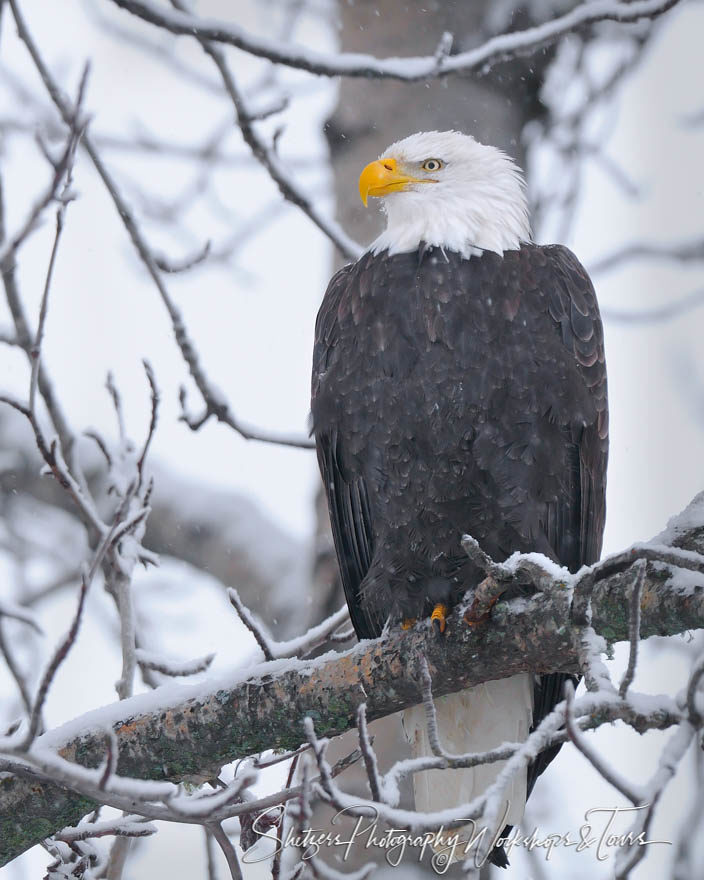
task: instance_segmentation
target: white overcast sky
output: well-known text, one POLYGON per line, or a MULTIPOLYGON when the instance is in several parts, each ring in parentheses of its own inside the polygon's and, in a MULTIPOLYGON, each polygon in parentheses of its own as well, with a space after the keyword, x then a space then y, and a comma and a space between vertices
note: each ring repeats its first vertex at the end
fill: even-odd
MULTIPOLYGON (((154 458, 204 485, 243 492, 287 531, 304 538, 310 534, 317 468, 312 453, 248 443, 214 422, 195 435, 178 422, 177 389, 187 375, 158 296, 137 262, 109 200, 86 160, 79 163, 74 184, 81 197, 70 208, 54 277, 44 355, 74 427, 114 432, 112 411, 103 384, 111 369, 123 394, 129 431, 139 440, 148 423, 148 395, 140 359, 149 356, 162 392, 163 409, 152 451, 154 458)), ((242 419, 273 430, 306 433, 313 323, 331 269, 330 245, 303 215, 286 206, 264 232, 244 245, 231 272, 204 269, 168 281, 209 374, 242 419)), ((585 264, 632 240, 663 242, 702 235, 704 212, 704 128, 685 128, 682 120, 704 107, 700 79, 704 5, 690 4, 670 13, 651 49, 645 67, 620 91, 616 123, 606 149, 641 190, 639 199, 628 199, 598 166, 588 163, 571 246, 585 264)), ((606 320, 612 433, 605 551, 613 551, 657 533, 704 485, 704 371, 701 354, 704 307, 662 325, 625 325, 606 320)), ((86 13, 88 2, 25 0, 22 7, 48 62, 66 88, 74 89, 84 60, 93 59, 87 104, 93 132, 125 134, 139 124, 158 136, 192 144, 228 117, 224 104, 179 80, 139 51, 104 36, 86 13)), ((334 83, 285 72, 281 77, 295 95, 280 145, 283 156, 314 160, 301 176, 325 210, 333 210, 321 122, 335 104, 334 83)), ((274 186, 254 165, 218 174, 218 198, 227 207, 218 226, 201 206, 190 215, 194 238, 182 240, 145 225, 154 242, 177 257, 212 236, 216 242, 279 197, 274 186)), ((594 280, 603 308, 645 310, 704 287, 703 269, 645 261, 594 280)), ((14 229, 48 178, 45 164, 27 140, 7 137, 0 146, 9 228, 14 229)), ((94 690, 72 686, 80 674, 108 701, 114 679, 93 662, 95 646, 87 635, 53 710, 57 721, 92 704, 94 690)), ((166 199, 182 192, 193 178, 191 166, 109 153, 114 169, 166 199)), ((582 821, 571 799, 575 777, 596 803, 612 803, 614 797, 586 772, 581 757, 562 757, 554 777, 569 828, 582 821)), ((32 314, 36 315, 52 239, 51 222, 21 251, 21 289, 32 314)), ((610 755, 635 774, 653 762, 660 740, 653 734, 644 739, 608 730, 610 755)), ((0 61, 46 103, 42 89, 6 12, 0 45, 0 61)), ((676 651, 661 651, 644 667, 641 686, 671 692, 687 669, 676 651)), ((214 645, 231 652, 232 641, 213 604, 204 636, 182 627, 181 634, 194 654, 214 645)), ((26 361, 8 347, 0 347, 0 386, 19 395, 28 387, 26 361)), ((336 34, 330 24, 305 16, 294 39, 317 48, 334 48, 336 34)), ((662 801, 658 833, 665 836, 681 816, 689 793, 683 779, 662 801)), ((259 33, 271 33, 270 4, 238 2, 237 20, 259 33)), ((181 569, 164 571, 185 618, 193 583, 181 569)), ((233 56, 240 79, 252 82, 263 67, 239 53, 233 56)), ((183 57, 207 73, 211 72, 197 46, 183 39, 177 45, 183 57)), ((181 877, 199 876, 200 868, 188 861, 197 845, 177 847, 181 877)), ((53 605, 47 627, 57 637, 63 629, 71 605, 53 605)), ((642 880, 657 876, 669 848, 663 846, 636 876, 642 880)), ((41 853, 23 858, 7 875, 17 877, 22 862, 34 877, 47 860, 41 853)), ((211 0, 198 6, 206 14, 233 17, 233 3, 211 0)), ((134 23, 105 0, 93 6, 129 28, 134 23)), ((132 877, 156 876, 155 862, 146 857, 135 864, 132 877)), ((584 858, 571 876, 597 877, 594 861, 584 858)), ((96 596, 94 611, 103 626, 111 608, 96 596)), ((36 117, 28 101, 20 111, 27 121, 36 117)), ((164 836, 171 850, 185 832, 164 836)), ((117 661, 107 648, 103 663, 112 669, 117 661)), ((2 115, 19 109, 3 97, 2 115)), ((153 846, 154 859, 166 857, 163 844, 153 846)), ((356 180, 349 180, 349 199, 356 199, 356 180)), ((230 149, 245 150, 233 134, 230 149)), ((9 321, 0 304, 0 327, 9 321)), ((210 600, 199 594, 200 613, 210 600)), ((417 126, 409 113, 409 134, 417 126)))

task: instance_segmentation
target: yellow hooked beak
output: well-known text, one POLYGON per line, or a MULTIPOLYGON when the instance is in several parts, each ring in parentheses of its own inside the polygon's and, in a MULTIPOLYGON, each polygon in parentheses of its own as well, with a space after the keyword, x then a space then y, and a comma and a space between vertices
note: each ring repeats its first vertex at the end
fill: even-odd
POLYGON ((392 158, 382 158, 367 165, 363 170, 359 179, 359 190, 361 199, 366 208, 368 197, 382 197, 392 192, 402 190, 410 183, 429 182, 415 178, 402 173, 398 169, 398 162, 392 158))

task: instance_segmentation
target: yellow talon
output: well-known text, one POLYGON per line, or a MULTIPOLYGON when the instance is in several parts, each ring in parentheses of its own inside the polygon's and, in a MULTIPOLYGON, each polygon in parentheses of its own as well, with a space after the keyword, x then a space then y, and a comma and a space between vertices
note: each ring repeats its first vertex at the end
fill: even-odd
POLYGON ((416 618, 407 618, 402 621, 401 626, 402 630, 406 631, 410 629, 414 626, 416 622, 416 618))
POLYGON ((438 624, 440 633, 444 633, 446 626, 446 618, 448 610, 447 606, 441 603, 435 604, 435 606, 431 615, 431 622, 438 621, 438 624))

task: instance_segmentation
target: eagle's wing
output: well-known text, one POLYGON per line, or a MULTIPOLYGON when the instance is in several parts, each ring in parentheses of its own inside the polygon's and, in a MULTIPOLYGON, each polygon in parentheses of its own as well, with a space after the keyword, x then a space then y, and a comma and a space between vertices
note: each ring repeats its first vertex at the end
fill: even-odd
MULTIPOLYGON (((593 408, 589 418, 565 427, 565 441, 569 445, 571 466, 565 477, 565 489, 557 503, 547 505, 545 528, 548 541, 560 563, 573 572, 598 560, 600 554, 605 520, 605 494, 608 447, 608 415, 607 384, 602 327, 595 292, 589 276, 571 251, 561 245, 538 248, 536 281, 547 298, 549 313, 558 326, 565 346, 572 352, 580 374, 588 389, 593 408)), ((564 682, 569 679, 576 683, 576 678, 561 673, 543 676, 536 682, 533 721, 533 728, 564 698, 564 682)), ((557 754, 559 746, 542 752, 529 768, 528 785, 529 794, 538 777, 557 754)))
POLYGON ((593 405, 592 416, 570 426, 570 438, 574 451, 573 484, 567 502, 572 511, 570 515, 559 514, 555 517, 554 530, 548 537, 561 563, 573 571, 597 561, 600 555, 605 518, 605 484, 608 449, 608 417, 607 382, 602 327, 594 288, 586 272, 572 252, 561 246, 544 247, 552 280, 544 289, 549 298, 549 314, 559 326, 564 343, 572 353, 593 405), (578 527, 574 536, 572 524, 576 518, 578 527))
POLYGON ((353 474, 346 468, 337 430, 334 426, 336 420, 327 413, 319 412, 318 393, 334 348, 338 329, 337 312, 353 268, 350 264, 337 272, 330 282, 317 318, 313 359, 312 406, 318 458, 329 507, 331 526, 344 590, 352 622, 356 632, 360 638, 372 638, 380 635, 380 628, 374 625, 362 611, 359 592, 360 585, 369 568, 373 553, 373 535, 366 482, 357 474, 353 474))

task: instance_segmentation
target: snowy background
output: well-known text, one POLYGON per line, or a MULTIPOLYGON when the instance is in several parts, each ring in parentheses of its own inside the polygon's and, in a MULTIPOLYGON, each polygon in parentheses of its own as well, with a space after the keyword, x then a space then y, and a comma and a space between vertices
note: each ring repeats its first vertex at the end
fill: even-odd
MULTIPOLYGON (((253 500, 269 519, 298 541, 311 539, 317 470, 313 453, 248 442, 213 421, 195 434, 178 420, 177 390, 187 374, 162 305, 137 261, 111 204, 88 162, 80 160, 74 179, 80 198, 71 206, 54 276, 44 355, 72 424, 115 436, 114 414, 103 384, 110 369, 122 393, 129 434, 139 440, 146 431, 150 411, 141 358, 149 356, 162 392, 163 407, 151 460, 204 488, 234 490, 253 500)), ((243 160, 215 171, 213 191, 188 207, 190 238, 155 219, 144 224, 154 245, 174 256, 194 251, 209 237, 217 244, 266 215, 268 223, 241 243, 227 271, 206 266, 168 280, 208 371, 240 417, 263 428, 306 434, 314 316, 331 270, 331 245, 303 215, 281 202, 276 188, 255 163, 243 160)), ((704 286, 702 265, 640 260, 594 278, 604 312, 612 421, 605 553, 653 536, 704 487, 704 368, 701 354, 704 307, 663 322, 623 322, 617 313, 657 308, 704 286)), ((585 160, 585 179, 569 244, 586 266, 631 241, 664 242, 701 237, 704 215, 704 127, 684 124, 704 105, 700 77, 704 6, 692 3, 675 9, 661 25, 642 68, 619 92, 607 151, 639 191, 630 199, 600 167, 585 160)), ((85 59, 93 60, 87 101, 93 135, 122 135, 138 130, 186 144, 228 121, 227 107, 183 79, 176 91, 168 68, 99 26, 98 15, 135 31, 138 25, 106 4, 23 2, 29 24, 56 76, 73 92, 85 59)), ((151 621, 152 649, 188 658, 216 650, 215 671, 229 669, 257 650, 228 607, 220 583, 166 558, 160 569, 136 577, 139 613, 151 621)), ((47 98, 6 13, 0 39, 0 150, 8 228, 15 229, 47 179, 46 163, 29 140, 2 129, 2 117, 22 118, 31 125, 47 98), (24 102, 2 81, 7 75, 28 90, 24 102)), ((50 695, 46 717, 53 726, 112 699, 120 662, 113 605, 99 588, 91 591, 84 628, 50 695)), ((336 102, 335 82, 282 71, 278 82, 296 96, 285 116, 280 150, 324 212, 333 213, 322 123, 336 102)), ((585 807, 622 803, 580 756, 566 747, 534 794, 528 809, 529 820, 552 832, 579 828, 585 807)), ((136 849, 126 877, 205 877, 200 830, 172 826, 136 849)), ((154 204, 173 200, 193 186, 194 164, 113 150, 108 155, 130 198, 129 181, 154 204)), ((653 639, 639 669, 636 689, 673 694, 684 683, 690 660, 680 638, 663 645, 653 639)), ((594 740, 627 775, 640 776, 653 771, 663 736, 605 727, 594 740)), ((54 229, 48 221, 21 252, 20 281, 30 314, 37 314, 54 229)), ((692 795, 692 764, 687 761, 662 800, 651 837, 675 841, 692 795)), ((598 864, 591 855, 556 852, 544 869, 546 877, 608 877, 613 862, 598 864)), ((36 609, 52 645, 64 632, 74 608, 73 591, 59 592, 36 609)), ((298 43, 334 50, 336 33, 332 16, 304 13, 293 36, 298 43)), ((23 353, 0 345, 0 383, 5 391, 25 395, 29 376, 23 353)), ((237 20, 255 33, 270 33, 272 5, 238 1, 237 20)), ((669 876, 674 847, 657 846, 633 876, 641 879, 669 876)), ((41 876, 48 860, 38 847, 3 870, 8 880, 41 876)), ((265 66, 241 52, 232 59, 241 82, 257 84, 265 66)), ((193 41, 177 42, 178 57, 210 77, 210 67, 193 41)), ((40 540, 57 533, 60 516, 47 520, 28 507, 26 514, 40 540)), ((20 660, 28 668, 39 666, 40 644, 8 626, 22 640, 20 660)), ((0 705, 6 718, 15 705, 12 680, 0 669, 0 705)), ((11 598, 12 562, 0 553, 0 591, 11 598)), ((201 3, 203 13, 233 17, 231 3, 201 3)), ((234 130, 224 149, 244 159, 248 152, 234 130)), ((528 877, 531 871, 519 855, 507 877, 528 877)), ((617 649, 613 667, 623 669, 625 651, 617 649)), ((356 199, 356 180, 350 180, 349 199, 356 199)), ((255 536, 267 553, 267 535, 255 536)), ((10 324, 0 305, 0 326, 10 324)), ((264 876, 252 867, 246 877, 264 876)))

